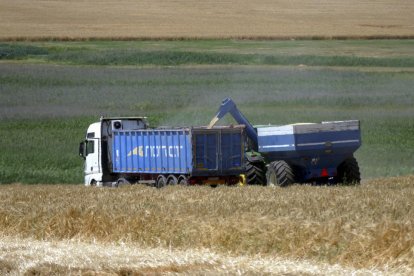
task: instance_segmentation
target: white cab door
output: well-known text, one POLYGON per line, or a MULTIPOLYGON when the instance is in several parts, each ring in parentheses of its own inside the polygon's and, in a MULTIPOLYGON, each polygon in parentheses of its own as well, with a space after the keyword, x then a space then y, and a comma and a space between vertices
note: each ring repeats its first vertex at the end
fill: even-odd
POLYGON ((87 139, 86 142, 86 151, 85 170, 85 174, 92 174, 99 173, 101 172, 100 168, 99 155, 100 150, 99 147, 99 140, 97 139, 87 139))

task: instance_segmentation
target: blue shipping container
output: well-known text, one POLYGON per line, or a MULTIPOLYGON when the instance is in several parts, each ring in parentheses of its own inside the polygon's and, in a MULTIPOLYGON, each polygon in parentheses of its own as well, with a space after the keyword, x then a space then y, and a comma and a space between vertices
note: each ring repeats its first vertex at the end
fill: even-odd
POLYGON ((200 128, 165 129, 121 130, 113 132, 112 145, 112 171, 118 173, 139 173, 162 174, 188 174, 200 176, 217 175, 234 175, 242 173, 243 169, 244 149, 244 129, 241 125, 236 127, 222 127, 210 129, 200 128))

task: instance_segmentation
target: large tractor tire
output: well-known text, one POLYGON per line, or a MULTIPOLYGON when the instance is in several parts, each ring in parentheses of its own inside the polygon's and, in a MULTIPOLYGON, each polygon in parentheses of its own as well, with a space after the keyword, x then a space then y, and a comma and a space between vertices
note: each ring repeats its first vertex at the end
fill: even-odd
POLYGON ((252 161, 246 160, 246 170, 245 174, 246 178, 246 183, 250 185, 265 185, 266 183, 266 171, 264 163, 261 161, 252 161))
POLYGON ((347 159, 340 164, 337 169, 338 174, 337 175, 337 183, 341 183, 347 185, 359 185, 361 180, 359 166, 357 160, 353 157, 347 159))
POLYGON ((277 186, 284 187, 294 183, 295 181, 295 177, 294 172, 292 168, 289 164, 284 161, 274 161, 269 164, 266 175, 267 182, 267 186, 277 186))

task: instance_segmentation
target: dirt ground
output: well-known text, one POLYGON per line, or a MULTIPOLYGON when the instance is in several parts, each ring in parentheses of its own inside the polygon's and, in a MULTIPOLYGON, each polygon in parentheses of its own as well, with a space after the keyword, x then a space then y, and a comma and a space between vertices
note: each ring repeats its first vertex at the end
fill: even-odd
POLYGON ((127 275, 185 273, 192 274, 223 274, 227 273, 238 274, 282 274, 318 275, 322 274, 331 275, 341 275, 392 274, 396 273, 409 274, 414 272, 400 268, 396 268, 386 271, 373 268, 369 269, 354 269, 350 267, 275 257, 247 256, 239 256, 218 254, 208 250, 177 250, 165 248, 144 248, 137 246, 121 244, 86 243, 72 240, 60 241, 41 241, 2 236, 0 240, 0 274, 7 275, 40 275, 78 273, 89 275, 127 275))

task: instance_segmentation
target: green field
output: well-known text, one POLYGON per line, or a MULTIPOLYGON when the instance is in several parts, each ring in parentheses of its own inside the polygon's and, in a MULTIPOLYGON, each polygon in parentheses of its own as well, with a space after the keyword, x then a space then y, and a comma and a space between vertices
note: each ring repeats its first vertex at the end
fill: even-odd
POLYGON ((43 42, 21 43, 0 43, 0 59, 11 60, 18 60, 26 62, 67 64, 76 65, 151 65, 166 66, 207 64, 208 65, 291 65, 329 66, 395 67, 414 68, 414 40, 382 40, 306 41, 261 41, 219 40, 184 40, 180 41, 94 41, 68 42, 43 42))
MULTIPOLYGON (((231 96, 253 124, 282 124, 328 120, 359 119, 362 125, 363 145, 356 155, 360 163, 363 178, 414 174, 414 40, 285 41, 280 41, 190 40, 186 41, 151 41, 117 42, 113 41, 0 43, 0 183, 82 183, 82 159, 77 156, 77 149, 88 125, 103 115, 147 115, 152 126, 167 125, 179 126, 206 125, 214 114, 223 98, 231 96)), ((222 123, 233 123, 229 117, 222 123)))

